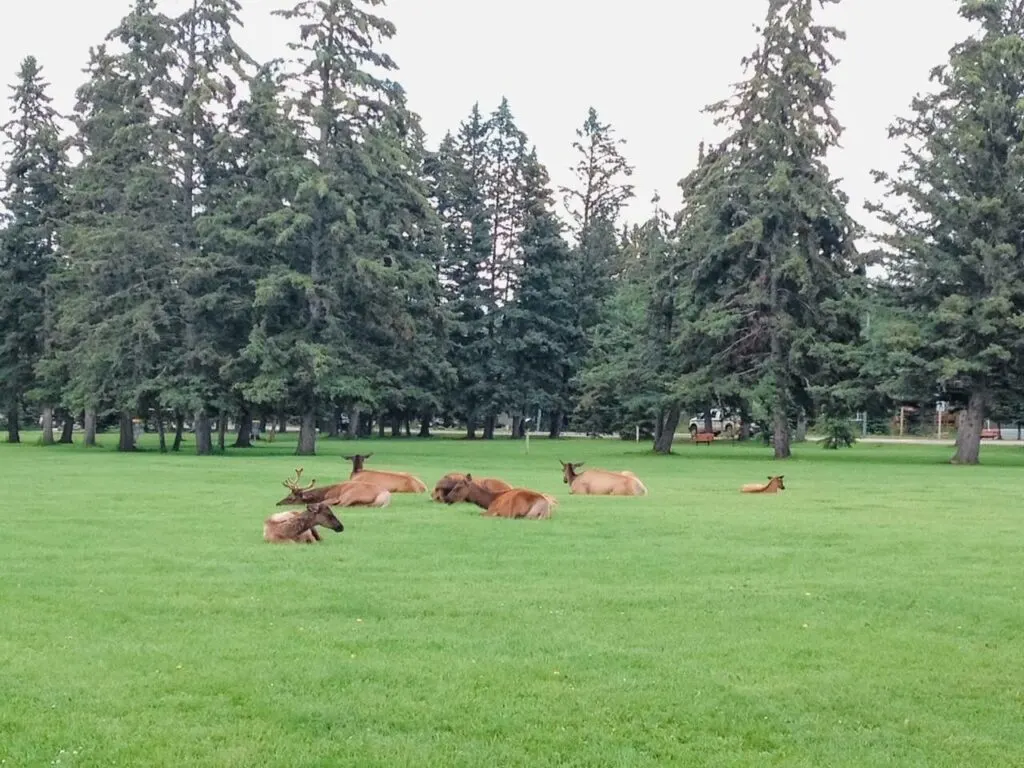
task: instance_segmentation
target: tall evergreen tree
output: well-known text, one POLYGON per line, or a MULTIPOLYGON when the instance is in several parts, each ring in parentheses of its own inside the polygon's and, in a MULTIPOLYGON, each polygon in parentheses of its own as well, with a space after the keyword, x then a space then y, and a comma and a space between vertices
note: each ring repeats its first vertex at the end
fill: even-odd
MULTIPOLYGON (((604 304, 613 292, 612 279, 618 268, 620 249, 616 231, 623 206, 633 197, 633 186, 628 182, 634 170, 621 151, 626 141, 617 137, 614 128, 600 119, 596 110, 591 107, 583 124, 577 130, 573 147, 579 157, 572 169, 575 180, 572 186, 561 188, 564 203, 572 221, 574 240, 572 253, 574 274, 573 303, 576 309, 574 321, 588 340, 593 337, 596 326, 603 318, 604 304)), ((568 398, 570 378, 581 368, 587 347, 582 344, 567 361, 567 378, 563 385, 568 398)), ((557 437, 562 426, 563 413, 552 413, 551 436, 557 437)))
POLYGON ((844 35, 837 29, 814 22, 814 8, 837 0, 771 0, 757 51, 743 62, 750 75, 737 88, 733 98, 707 108, 732 130, 682 183, 686 200, 681 230, 689 272, 681 284, 692 293, 682 343, 688 344, 698 363, 687 372, 704 380, 726 381, 728 388, 764 400, 772 418, 775 458, 790 457, 790 422, 800 410, 811 411, 849 371, 837 363, 837 354, 859 339, 859 319, 846 302, 850 280, 858 269, 853 243, 857 228, 846 212, 846 199, 824 165, 827 151, 836 144, 842 130, 831 110, 832 86, 828 74, 835 61, 828 45, 844 35))
POLYGON ((135 449, 132 418, 158 403, 175 361, 182 336, 180 312, 181 296, 173 277, 176 225, 175 184, 167 162, 171 137, 160 126, 157 113, 159 65, 151 57, 160 53, 150 45, 152 25, 159 24, 148 0, 140 0, 107 39, 123 43, 123 52, 111 55, 105 45, 90 51, 89 81, 78 90, 75 145, 83 157, 72 173, 69 199, 72 211, 60 236, 68 254, 68 268, 62 277, 58 327, 63 343, 59 352, 70 373, 70 398, 78 407, 91 409, 107 403, 121 413, 119 450, 135 449))
POLYGON ((924 397, 939 395, 967 406, 959 426, 953 463, 976 464, 979 460, 980 433, 990 408, 1008 393, 1021 394, 1018 372, 1024 359, 1024 252, 1020 223, 1024 215, 1024 189, 1019 182, 1024 174, 1024 122, 1019 105, 1024 88, 1024 8, 1011 0, 962 1, 959 15, 979 25, 981 31, 951 49, 948 62, 931 73, 939 89, 913 100, 914 117, 897 120, 889 135, 905 140, 904 159, 896 175, 876 174, 891 199, 886 207, 874 206, 894 232, 887 240, 894 251, 886 264, 916 331, 896 358, 903 388, 924 397))
POLYGON ((553 203, 547 171, 539 161, 535 149, 528 155, 524 170, 524 219, 519 241, 523 261, 514 301, 503 311, 503 349, 514 377, 508 386, 513 417, 512 437, 521 437, 523 420, 538 410, 561 414, 569 408, 564 384, 570 376, 569 363, 584 342, 576 322, 573 299, 573 276, 568 245, 562 235, 562 225, 552 209, 553 203))
POLYGON ((9 217, 0 246, 0 391, 6 411, 9 442, 19 442, 20 403, 34 387, 43 407, 43 442, 53 443, 53 408, 62 393, 37 376, 36 367, 49 350, 53 333, 54 299, 50 290, 50 278, 58 267, 57 228, 66 208, 67 163, 64 143, 57 123, 59 116, 52 106, 47 84, 37 60, 30 55, 22 62, 10 99, 13 118, 1 127, 8 154, 1 202, 9 217))
POLYGON ((166 41, 168 64, 162 91, 165 123, 174 139, 169 158, 178 187, 177 200, 179 254, 175 264, 176 280, 183 290, 185 335, 178 374, 164 399, 178 410, 194 414, 195 445, 197 454, 209 454, 212 450, 210 411, 218 412, 223 426, 227 409, 235 404, 238 393, 219 375, 226 349, 246 335, 222 338, 231 326, 220 314, 228 284, 236 287, 242 272, 246 272, 244 262, 229 266, 222 251, 215 267, 196 229, 199 216, 211 208, 209 187, 217 175, 215 166, 218 144, 226 140, 227 120, 240 84, 248 82, 248 68, 253 59, 235 42, 240 6, 238 0, 194 0, 179 16, 167 20, 166 41))

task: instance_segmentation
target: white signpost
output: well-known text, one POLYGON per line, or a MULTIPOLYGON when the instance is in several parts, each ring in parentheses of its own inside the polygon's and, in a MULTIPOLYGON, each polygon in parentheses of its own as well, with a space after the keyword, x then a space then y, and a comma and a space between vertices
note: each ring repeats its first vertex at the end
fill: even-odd
POLYGON ((942 439, 942 416, 948 409, 948 401, 937 401, 936 405, 937 423, 937 433, 938 439, 942 439))

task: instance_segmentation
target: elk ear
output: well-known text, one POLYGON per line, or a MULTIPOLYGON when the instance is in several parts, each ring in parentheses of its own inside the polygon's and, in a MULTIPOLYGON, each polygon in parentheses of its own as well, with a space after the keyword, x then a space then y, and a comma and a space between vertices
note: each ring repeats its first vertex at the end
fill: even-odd
POLYGON ((585 462, 580 462, 573 464, 574 469, 575 468, 578 468, 584 466, 585 462))
POLYGON ((354 457, 353 456, 349 456, 345 455, 347 456, 342 456, 343 459, 347 461, 352 461, 354 457))
POLYGON ((468 482, 472 482, 472 475, 469 473, 468 472, 465 476, 465 480, 468 482))

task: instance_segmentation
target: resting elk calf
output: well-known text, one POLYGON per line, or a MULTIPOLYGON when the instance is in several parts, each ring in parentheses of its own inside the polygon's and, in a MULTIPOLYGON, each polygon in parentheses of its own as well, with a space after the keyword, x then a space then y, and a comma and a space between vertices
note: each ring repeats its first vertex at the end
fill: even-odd
POLYGON ((263 537, 266 542, 278 543, 282 542, 313 543, 322 541, 314 527, 320 525, 341 533, 344 529, 343 523, 333 514, 330 506, 324 503, 311 503, 302 511, 295 510, 277 513, 264 520, 263 537))
POLYGON ((485 510, 480 515, 509 518, 536 519, 546 519, 551 517, 553 499, 545 494, 522 488, 514 488, 500 492, 491 491, 474 482, 471 473, 467 474, 457 481, 445 495, 443 501, 448 504, 464 501, 470 501, 485 510))
POLYGON ((276 505, 325 503, 331 506, 352 507, 356 506, 375 507, 385 507, 390 504, 391 496, 389 491, 374 484, 351 480, 315 488, 315 479, 307 486, 300 488, 299 484, 303 468, 298 468, 294 479, 285 480, 282 484, 290 491, 289 495, 279 501, 276 505))
POLYGON ((590 469, 580 473, 575 472, 578 468, 583 466, 584 462, 572 463, 560 462, 563 469, 563 481, 570 486, 570 493, 584 495, 612 495, 635 496, 647 495, 648 490, 635 474, 629 471, 618 472, 599 469, 590 469))
POLYGON ((363 468, 365 461, 373 455, 372 451, 371 453, 364 455, 343 456, 345 460, 351 461, 353 466, 350 478, 377 485, 393 493, 418 493, 425 492, 427 488, 423 481, 411 474, 402 472, 367 470, 363 468))
POLYGON ((740 490, 744 493, 776 493, 780 490, 786 490, 783 481, 783 476, 768 476, 769 483, 756 483, 743 485, 740 490))
MULTIPOLYGON (((458 482, 466 477, 464 474, 452 472, 445 475, 437 481, 432 496, 433 501, 443 502, 445 496, 455 485, 458 482)), ((477 477, 473 482, 487 490, 497 493, 509 490, 513 487, 503 480, 496 478, 483 478, 477 477)))

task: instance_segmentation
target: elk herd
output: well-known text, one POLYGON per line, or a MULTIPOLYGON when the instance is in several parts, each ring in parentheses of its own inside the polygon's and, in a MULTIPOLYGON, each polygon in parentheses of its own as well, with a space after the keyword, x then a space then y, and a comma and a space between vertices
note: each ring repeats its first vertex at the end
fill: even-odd
MULTIPOLYGON (((353 466, 348 480, 317 487, 315 478, 305 486, 301 486, 302 468, 295 469, 295 477, 282 482, 289 494, 277 502, 277 506, 303 505, 304 509, 279 512, 265 519, 263 529, 264 541, 314 543, 321 541, 317 526, 340 532, 344 531, 344 526, 332 510, 337 507, 388 507, 393 493, 425 493, 428 487, 411 473, 365 469, 364 464, 373 454, 344 456, 353 466)), ((513 486, 499 478, 451 472, 438 479, 430 497, 432 501, 451 505, 462 501, 480 507, 482 516, 518 519, 548 519, 559 502, 554 496, 527 488, 513 486)), ((583 462, 568 463, 560 461, 564 481, 571 495, 646 496, 649 490, 632 471, 614 471, 592 468, 580 472, 583 462)), ((785 489, 782 476, 770 477, 768 483, 743 485, 740 490, 744 493, 775 493, 785 489)))

